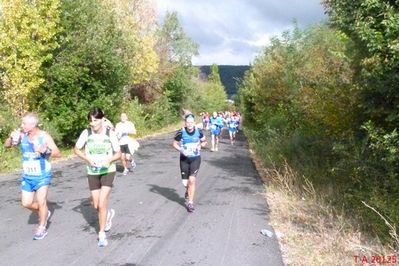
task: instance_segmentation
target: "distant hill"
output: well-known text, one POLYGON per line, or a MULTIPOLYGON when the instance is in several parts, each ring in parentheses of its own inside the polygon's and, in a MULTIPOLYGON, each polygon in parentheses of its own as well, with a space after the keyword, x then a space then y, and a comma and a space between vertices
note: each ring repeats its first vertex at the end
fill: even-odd
MULTIPOLYGON (((221 80, 222 83, 225 88, 226 92, 230 98, 233 94, 237 94, 238 89, 236 85, 237 80, 242 79, 244 76, 245 71, 246 71, 251 67, 247 65, 218 65, 219 73, 221 80)), ((205 74, 207 77, 210 73, 210 67, 209 65, 205 65, 203 66, 198 66, 200 69, 201 73, 205 74)))

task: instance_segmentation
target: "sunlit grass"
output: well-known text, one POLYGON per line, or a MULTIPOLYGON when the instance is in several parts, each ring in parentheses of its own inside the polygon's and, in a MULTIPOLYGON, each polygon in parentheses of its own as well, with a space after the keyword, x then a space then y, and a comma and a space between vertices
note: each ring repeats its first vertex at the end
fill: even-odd
MULTIPOLYGON (((1 147, 0 152, 1 161, 0 162, 0 173, 7 173, 16 171, 20 171, 22 168, 22 164, 21 153, 19 147, 7 148, 1 147)), ((61 158, 57 158, 51 160, 54 162, 56 162, 61 160, 65 160, 70 158, 73 156, 73 152, 72 148, 67 147, 65 148, 61 148, 61 154, 62 154, 61 158)))

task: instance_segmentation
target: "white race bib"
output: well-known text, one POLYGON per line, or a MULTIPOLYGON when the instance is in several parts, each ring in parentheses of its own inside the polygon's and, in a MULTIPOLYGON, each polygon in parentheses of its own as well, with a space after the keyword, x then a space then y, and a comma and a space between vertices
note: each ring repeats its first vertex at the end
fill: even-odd
POLYGON ((42 172, 41 170, 40 161, 41 160, 29 160, 27 161, 23 161, 23 170, 24 174, 29 175, 36 176, 40 176, 42 172))
POLYGON ((184 145, 186 150, 187 150, 187 156, 194 156, 198 155, 198 143, 188 143, 184 145))
POLYGON ((98 166, 104 166, 109 156, 106 154, 94 154, 89 156, 92 161, 98 166))

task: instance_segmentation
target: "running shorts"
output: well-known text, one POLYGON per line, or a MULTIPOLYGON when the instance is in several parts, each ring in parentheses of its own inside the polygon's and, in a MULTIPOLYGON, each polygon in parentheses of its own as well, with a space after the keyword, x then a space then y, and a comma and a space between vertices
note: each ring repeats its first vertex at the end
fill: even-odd
POLYGON ((113 185, 114 177, 115 179, 116 172, 111 172, 109 173, 97 175, 87 175, 88 179, 88 182, 90 191, 99 189, 103 186, 105 186, 112 187, 113 185))
POLYGON ((131 154, 130 150, 129 149, 128 144, 123 144, 125 145, 120 145, 120 149, 121 153, 130 154, 131 154))
POLYGON ((200 156, 196 156, 198 157, 181 159, 180 162, 181 175, 182 179, 188 179, 190 175, 196 177, 200 167, 201 162, 201 158, 200 156))
POLYGON ((21 180, 21 187, 20 185, 21 190, 29 192, 33 192, 38 190, 40 187, 47 186, 51 184, 51 176, 47 177, 35 179, 31 179, 25 178, 23 177, 21 180))

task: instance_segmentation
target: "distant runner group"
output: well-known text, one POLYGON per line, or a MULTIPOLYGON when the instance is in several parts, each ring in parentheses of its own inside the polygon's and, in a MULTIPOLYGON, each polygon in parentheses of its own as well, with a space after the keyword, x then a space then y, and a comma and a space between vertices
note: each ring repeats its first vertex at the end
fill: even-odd
MULTIPOLYGON (((98 215, 98 247, 104 247, 108 245, 106 234, 112 228, 112 221, 116 211, 108 206, 108 201, 116 172, 116 161, 121 160, 123 168, 123 175, 126 175, 137 166, 132 154, 139 148, 139 144, 132 136, 137 133, 134 124, 129 121, 126 113, 120 114, 120 121, 114 127, 100 108, 94 108, 89 111, 87 118, 90 126, 82 131, 74 147, 74 151, 77 156, 86 162, 86 168, 88 184, 91 196, 91 202, 98 215)), ((52 137, 46 132, 40 129, 38 116, 34 113, 27 113, 22 118, 21 127, 11 133, 10 137, 6 139, 4 145, 8 148, 19 145, 22 153, 21 202, 22 206, 36 212, 39 218, 38 225, 33 236, 34 241, 42 239, 47 235, 47 223, 52 215, 47 205, 47 195, 52 176, 49 157, 60 157, 61 154, 52 137)), ((185 188, 186 209, 190 213, 194 211, 194 199, 196 184, 196 179, 201 163, 201 149, 207 146, 207 142, 203 131, 210 131, 212 147, 210 151, 218 151, 219 145, 219 138, 227 126, 231 145, 234 145, 236 133, 240 125, 240 114, 236 112, 214 112, 210 117, 208 113, 201 113, 202 127, 196 126, 195 116, 190 112, 186 112, 184 116, 184 126, 176 132, 172 145, 180 154, 180 166, 182 182, 185 188)))

